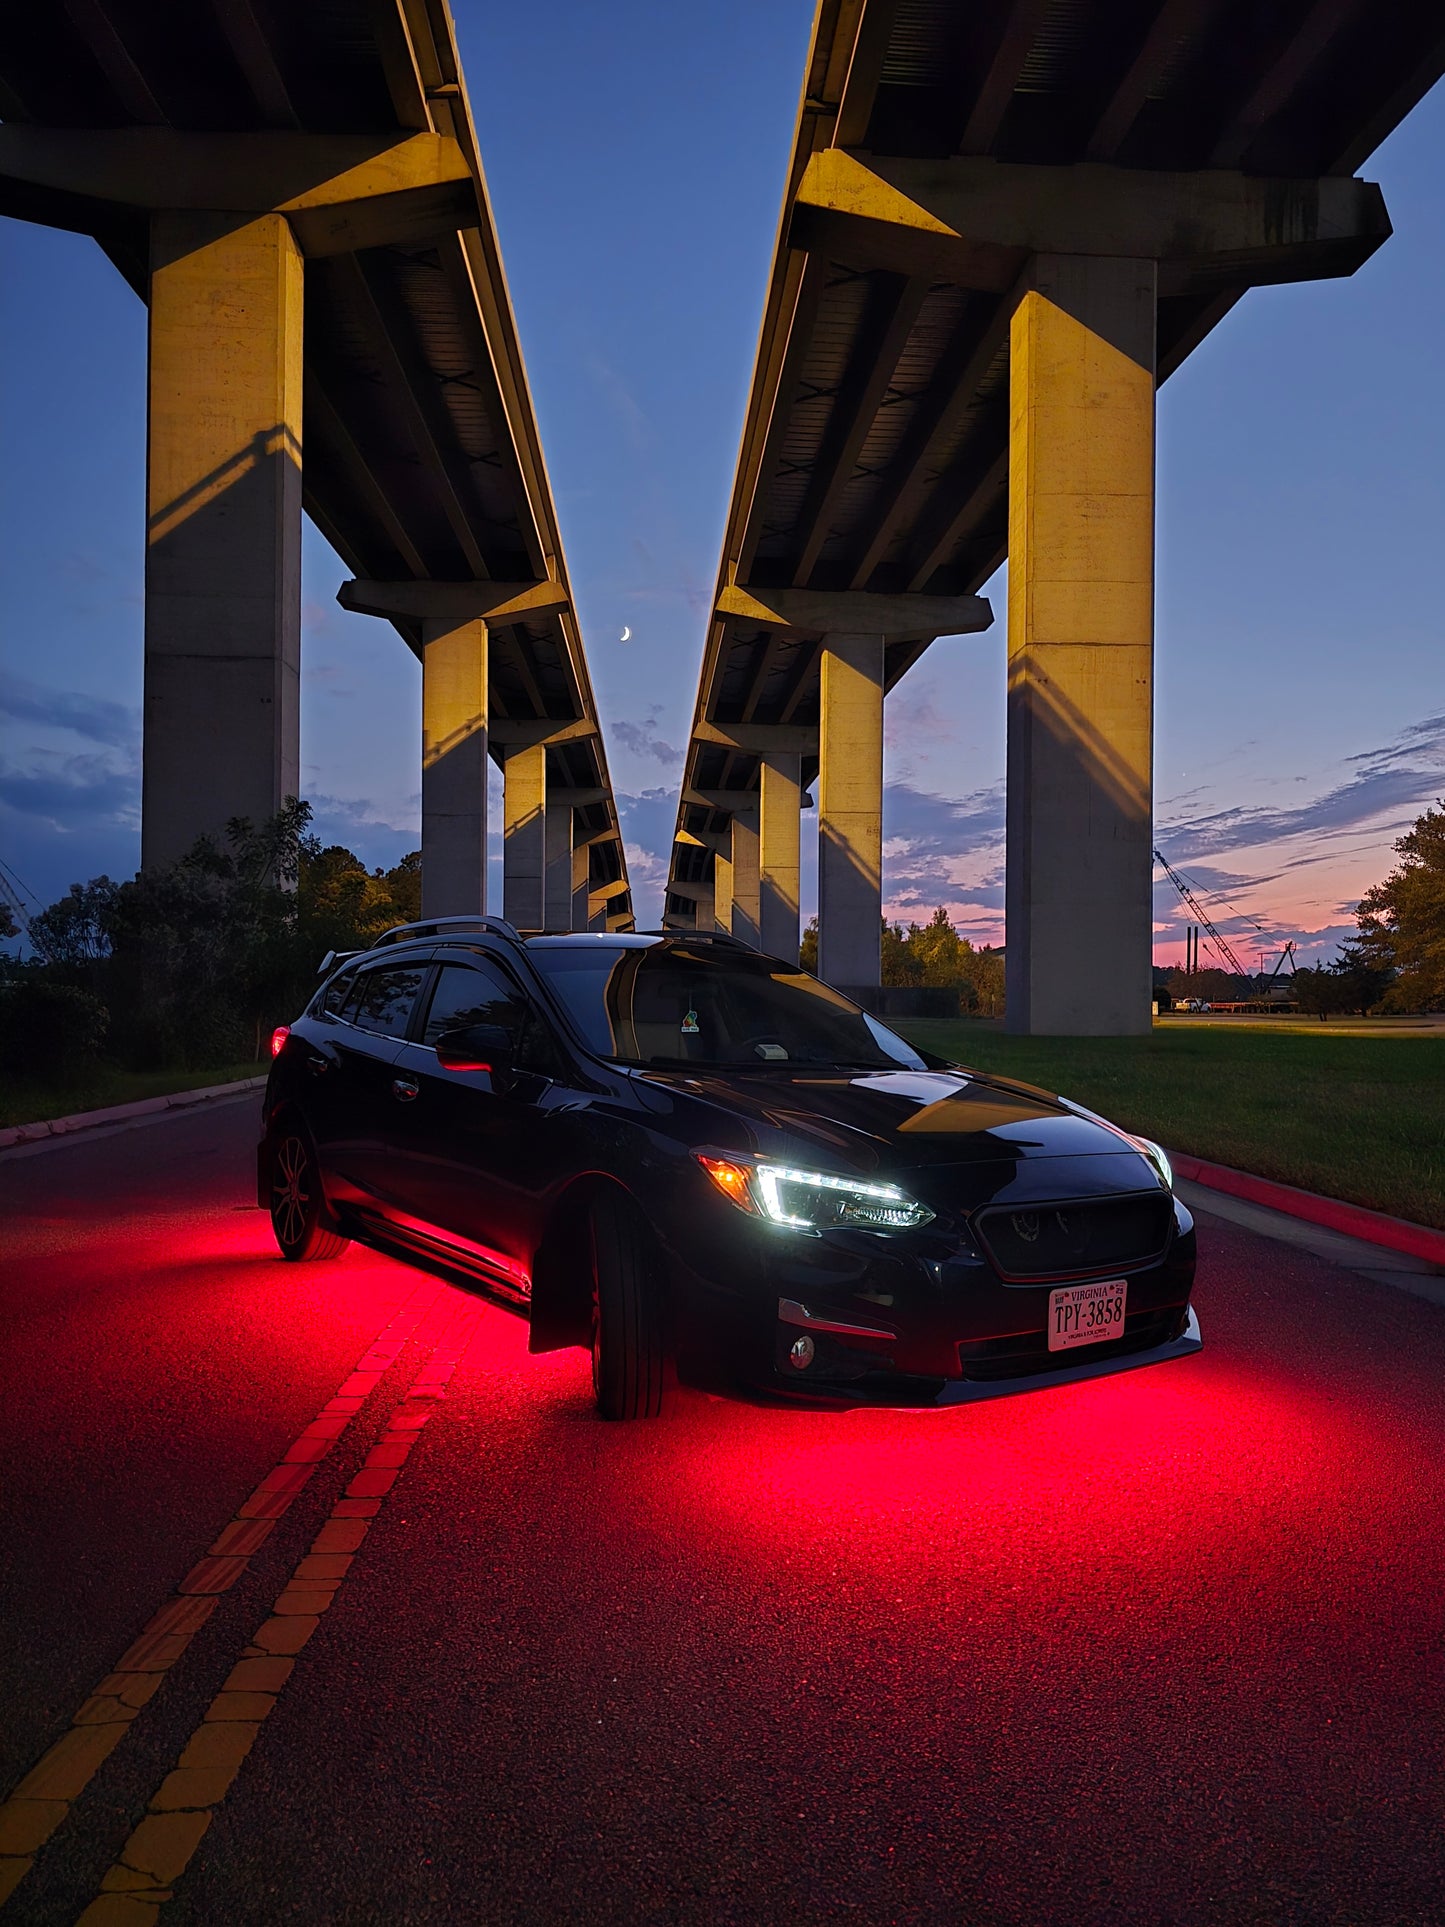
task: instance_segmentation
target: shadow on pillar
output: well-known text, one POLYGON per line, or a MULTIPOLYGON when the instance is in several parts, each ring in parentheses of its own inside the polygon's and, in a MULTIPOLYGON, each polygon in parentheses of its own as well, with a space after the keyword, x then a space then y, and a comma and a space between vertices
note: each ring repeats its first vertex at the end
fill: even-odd
POLYGON ((201 834, 220 835, 233 816, 263 821, 299 792, 300 451, 288 429, 281 425, 261 433, 150 516, 145 569, 145 664, 142 788, 142 866, 164 865, 181 855, 201 834))
POLYGON ((1115 727, 1110 732, 1025 651, 1011 664, 1008 714, 1006 938, 1006 1024, 1011 1031, 1063 1035, 1145 1034, 1152 1022, 1152 834, 1148 646, 1124 644, 1099 650, 1114 671, 1095 712, 1110 713, 1110 693, 1134 698, 1113 704, 1115 727), (1132 688, 1130 657, 1137 657, 1143 691, 1132 688))

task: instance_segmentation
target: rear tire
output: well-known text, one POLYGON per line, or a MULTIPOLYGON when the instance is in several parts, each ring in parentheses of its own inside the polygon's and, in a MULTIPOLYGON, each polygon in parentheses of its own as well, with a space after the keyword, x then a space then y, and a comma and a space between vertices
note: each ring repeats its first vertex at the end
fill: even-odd
POLYGON ((593 1383, 599 1414, 612 1421, 661 1416, 667 1401, 671 1372, 657 1253, 641 1213, 626 1197, 604 1194, 591 1207, 590 1224, 593 1281, 592 1344, 593 1383))
POLYGON ((350 1241, 329 1227, 315 1153, 308 1139, 293 1125, 282 1125, 271 1147, 271 1224, 281 1257, 293 1263, 335 1259, 345 1252, 350 1241))

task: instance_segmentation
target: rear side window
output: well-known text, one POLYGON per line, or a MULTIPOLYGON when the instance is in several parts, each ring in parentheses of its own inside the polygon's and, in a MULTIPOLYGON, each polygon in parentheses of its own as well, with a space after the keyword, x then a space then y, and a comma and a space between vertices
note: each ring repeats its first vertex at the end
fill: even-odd
POLYGON ((355 971, 344 971, 339 973, 325 986, 317 1006, 319 1014, 335 1018, 340 1015, 347 999, 355 986, 355 971))
POLYGON ((342 1012, 344 1019, 361 1030, 393 1038, 403 1037, 427 970, 425 965, 365 971, 358 974, 353 991, 342 1012))

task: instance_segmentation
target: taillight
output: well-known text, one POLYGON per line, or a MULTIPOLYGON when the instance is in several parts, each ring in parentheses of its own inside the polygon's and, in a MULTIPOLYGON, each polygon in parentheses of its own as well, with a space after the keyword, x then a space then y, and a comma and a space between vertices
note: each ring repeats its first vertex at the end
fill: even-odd
POLYGON ((280 1025, 273 1030, 270 1042, 270 1053, 273 1059, 279 1055, 290 1033, 290 1027, 286 1025, 280 1025))

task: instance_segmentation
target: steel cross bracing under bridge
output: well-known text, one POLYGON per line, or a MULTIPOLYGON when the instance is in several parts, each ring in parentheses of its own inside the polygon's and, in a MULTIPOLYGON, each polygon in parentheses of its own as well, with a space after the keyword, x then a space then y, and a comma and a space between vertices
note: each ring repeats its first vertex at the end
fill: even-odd
MULTIPOLYGON (((152 309, 152 390, 158 358, 154 275, 217 234, 233 241, 247 219, 284 215, 304 289, 304 349, 298 299, 277 326, 298 336, 294 422, 282 402, 221 469, 195 476, 200 494, 277 452, 299 465, 306 510, 359 580, 342 592, 347 605, 388 616, 420 657, 428 635, 470 622, 485 686, 463 704, 470 732, 505 768, 516 755, 526 763, 527 805, 508 810, 509 826, 526 845, 543 790, 551 807, 548 859, 560 808, 570 809, 574 838, 561 863, 580 919, 625 926, 631 915, 626 868, 595 707, 448 10, 443 0, 59 0, 12 9, 0 39, 0 211, 92 233, 152 309)), ((205 792, 205 770, 159 771, 146 860, 162 854, 170 817, 223 806, 205 792)), ((159 765, 168 685, 151 701, 152 662, 177 646, 152 628, 149 600, 147 726, 159 765)), ((518 847, 508 886, 535 866, 535 850, 518 847)))
MULTIPOLYGON (((1147 432, 1133 436, 1125 394, 1098 441, 1121 472, 1092 486, 1147 496, 1147 516, 1120 539, 1119 569, 1138 577, 1137 611, 1095 639, 1137 648, 1137 715, 1052 673, 1046 645, 1089 641, 1099 614, 1078 595, 1052 635, 1035 566, 1066 578, 1068 538, 1040 539, 1010 623, 1010 1018, 1036 1028, 1112 1027, 1104 979, 1126 977, 1142 1023, 1148 1005, 1149 685, 1152 630, 1152 393, 1252 284, 1351 273, 1390 232, 1379 190, 1350 176, 1445 69, 1445 18, 1407 0, 1068 0, 819 0, 687 757, 666 908, 669 924, 762 933, 773 950, 796 943, 796 847, 779 804, 769 853, 768 793, 817 776, 825 638, 848 638, 836 655, 839 743, 849 740, 847 679, 893 687, 936 637, 982 628, 990 612, 972 597, 1010 550, 1011 383, 1016 436, 1035 432, 1056 349, 1032 295, 1143 370, 1147 432), (1114 811, 1104 841, 1128 851, 1128 878, 1107 874, 1108 852, 1068 853, 1070 825, 1114 811), (1103 928, 1130 928, 1128 962, 1078 928, 1078 905, 1063 902, 1081 877, 1103 928), (1101 957, 1092 1015, 1074 1001, 1079 950, 1101 957), (1010 359, 1022 324, 1037 356, 1021 375, 1010 359), (1043 951, 1062 958, 1052 985, 1043 951)), ((828 969, 830 848, 865 874, 877 846, 872 768, 839 773, 820 833, 823 972, 828 969)), ((1085 477, 1018 473, 1016 541, 1085 477)), ((840 857, 834 924, 876 925, 876 891, 852 891, 840 857)), ((871 961, 834 931, 844 977, 871 961)))

